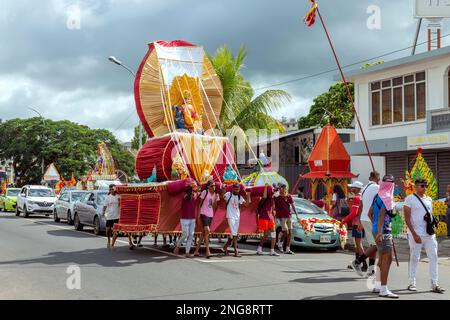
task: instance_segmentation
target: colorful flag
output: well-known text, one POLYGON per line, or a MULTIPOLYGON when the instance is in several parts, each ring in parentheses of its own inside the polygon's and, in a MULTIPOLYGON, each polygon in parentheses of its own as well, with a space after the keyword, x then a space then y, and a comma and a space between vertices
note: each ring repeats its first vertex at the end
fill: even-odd
POLYGON ((315 23, 316 14, 318 9, 318 4, 317 6, 316 0, 309 0, 311 3, 311 7, 307 14, 305 15, 304 20, 306 24, 310 27, 315 23))

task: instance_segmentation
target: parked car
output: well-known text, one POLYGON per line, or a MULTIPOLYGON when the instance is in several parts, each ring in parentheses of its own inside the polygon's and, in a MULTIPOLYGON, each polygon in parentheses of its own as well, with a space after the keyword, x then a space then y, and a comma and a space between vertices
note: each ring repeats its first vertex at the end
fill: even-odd
POLYGON ((61 219, 65 219, 69 225, 73 225, 73 221, 74 205, 76 201, 80 201, 89 191, 85 191, 74 189, 63 189, 55 203, 53 215, 55 222, 59 222, 61 219))
MULTIPOLYGON (((330 223, 317 223, 314 225, 316 233, 306 236, 302 227, 298 222, 294 213, 292 211, 292 218, 293 232, 291 242, 291 246, 295 246, 320 249, 337 250, 340 246, 340 237, 339 233, 334 231, 334 226, 330 223)), ((295 206, 300 218, 305 218, 330 219, 330 216, 324 211, 307 200, 299 198, 294 198, 295 206)), ((277 237, 281 230, 281 226, 277 218, 277 237)))
POLYGON ((0 195, 0 211, 14 211, 16 210, 17 196, 20 192, 21 188, 7 188, 5 192, 5 193, 0 195))
POLYGON ((98 235, 106 230, 106 218, 102 215, 102 211, 105 200, 107 195, 107 191, 101 190, 97 190, 93 191, 90 191, 83 196, 80 200, 74 203, 73 214, 74 226, 76 230, 83 230, 83 226, 90 226, 94 228, 94 234, 98 235))
POLYGON ((16 216, 19 216, 22 211, 24 217, 28 217, 31 214, 44 214, 48 217, 52 212, 53 214, 54 204, 57 198, 53 190, 50 188, 43 186, 32 185, 28 185, 23 187, 17 197, 16 216))

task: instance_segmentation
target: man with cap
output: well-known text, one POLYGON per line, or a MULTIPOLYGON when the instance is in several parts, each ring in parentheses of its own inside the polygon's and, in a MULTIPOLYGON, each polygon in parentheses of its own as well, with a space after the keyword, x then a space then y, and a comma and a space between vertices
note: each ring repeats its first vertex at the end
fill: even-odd
POLYGON ((410 248, 409 275, 409 282, 408 291, 417 291, 416 284, 416 275, 422 248, 424 246, 428 260, 429 270, 431 278, 431 291, 435 293, 444 293, 445 289, 438 285, 438 245, 436 240, 436 236, 433 229, 427 230, 427 220, 432 222, 432 199, 425 194, 428 185, 426 179, 418 177, 415 181, 415 193, 408 196, 405 200, 403 209, 408 230, 408 240, 410 248))
MULTIPOLYGON (((374 171, 370 173, 368 184, 361 190, 361 201, 358 212, 360 219, 361 225, 357 227, 358 231, 365 231, 366 240, 369 245, 365 252, 352 262, 352 266, 360 276, 364 275, 361 268, 361 264, 369 257, 369 267, 367 273, 368 276, 372 276, 375 271, 374 265, 376 260, 377 248, 375 240, 372 233, 372 222, 369 217, 369 211, 372 206, 374 200, 378 193, 380 177, 378 171, 374 171)), ((379 277, 379 273, 376 274, 377 279, 376 281, 377 285, 374 289, 374 293, 378 293, 380 285, 379 277)))
MULTIPOLYGON (((361 196, 360 192, 364 185, 359 181, 355 181, 351 184, 347 184, 350 191, 354 196, 352 198, 352 206, 350 214, 342 220, 342 224, 351 223, 352 227, 352 236, 354 240, 355 248, 355 256, 357 260, 364 252, 364 249, 362 244, 362 240, 365 236, 365 232, 359 228, 361 224, 358 213, 361 200, 361 196)), ((367 265, 364 259, 362 269, 367 270, 367 265)), ((349 268, 352 269, 352 265, 350 263, 349 268)))
POLYGON ((278 247, 281 252, 283 252, 283 243, 286 238, 286 254, 294 254, 290 249, 290 245, 292 237, 292 233, 293 229, 291 218, 291 209, 295 214, 298 221, 298 214, 292 197, 287 191, 287 186, 283 183, 279 183, 279 193, 274 193, 274 199, 276 215, 280 222, 282 230, 279 238, 278 247))

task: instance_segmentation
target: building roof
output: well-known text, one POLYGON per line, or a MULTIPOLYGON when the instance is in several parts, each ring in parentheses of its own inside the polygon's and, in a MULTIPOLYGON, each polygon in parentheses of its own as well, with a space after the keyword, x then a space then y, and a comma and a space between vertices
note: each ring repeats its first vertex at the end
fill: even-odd
POLYGON ((294 136, 309 132, 313 132, 317 127, 311 127, 309 128, 301 129, 293 131, 288 131, 274 138, 268 137, 268 139, 259 141, 256 144, 256 145, 274 141, 279 140, 293 136, 294 136))
MULTIPOLYGON (((366 68, 354 69, 344 73, 348 80, 364 75, 381 71, 401 66, 415 63, 430 59, 436 58, 448 55, 450 55, 450 45, 442 48, 413 55, 389 61, 366 68)), ((341 79, 340 75, 335 75, 333 79, 337 81, 341 79)))

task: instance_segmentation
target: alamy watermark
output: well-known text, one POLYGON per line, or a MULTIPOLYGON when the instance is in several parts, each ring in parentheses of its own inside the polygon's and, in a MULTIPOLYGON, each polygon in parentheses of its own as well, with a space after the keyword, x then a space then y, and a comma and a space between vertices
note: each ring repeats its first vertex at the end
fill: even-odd
POLYGON ((77 5, 70 5, 66 10, 67 19, 66 22, 66 27, 70 30, 77 30, 81 29, 81 10, 79 6, 77 5))
POLYGON ((381 10, 379 6, 377 5, 371 5, 367 7, 366 13, 370 15, 366 21, 366 25, 369 30, 380 30, 381 28, 381 10))
POLYGON ((66 280, 66 286, 68 290, 80 290, 81 288, 81 270, 79 266, 77 265, 71 265, 67 268, 66 272, 69 276, 66 280))

